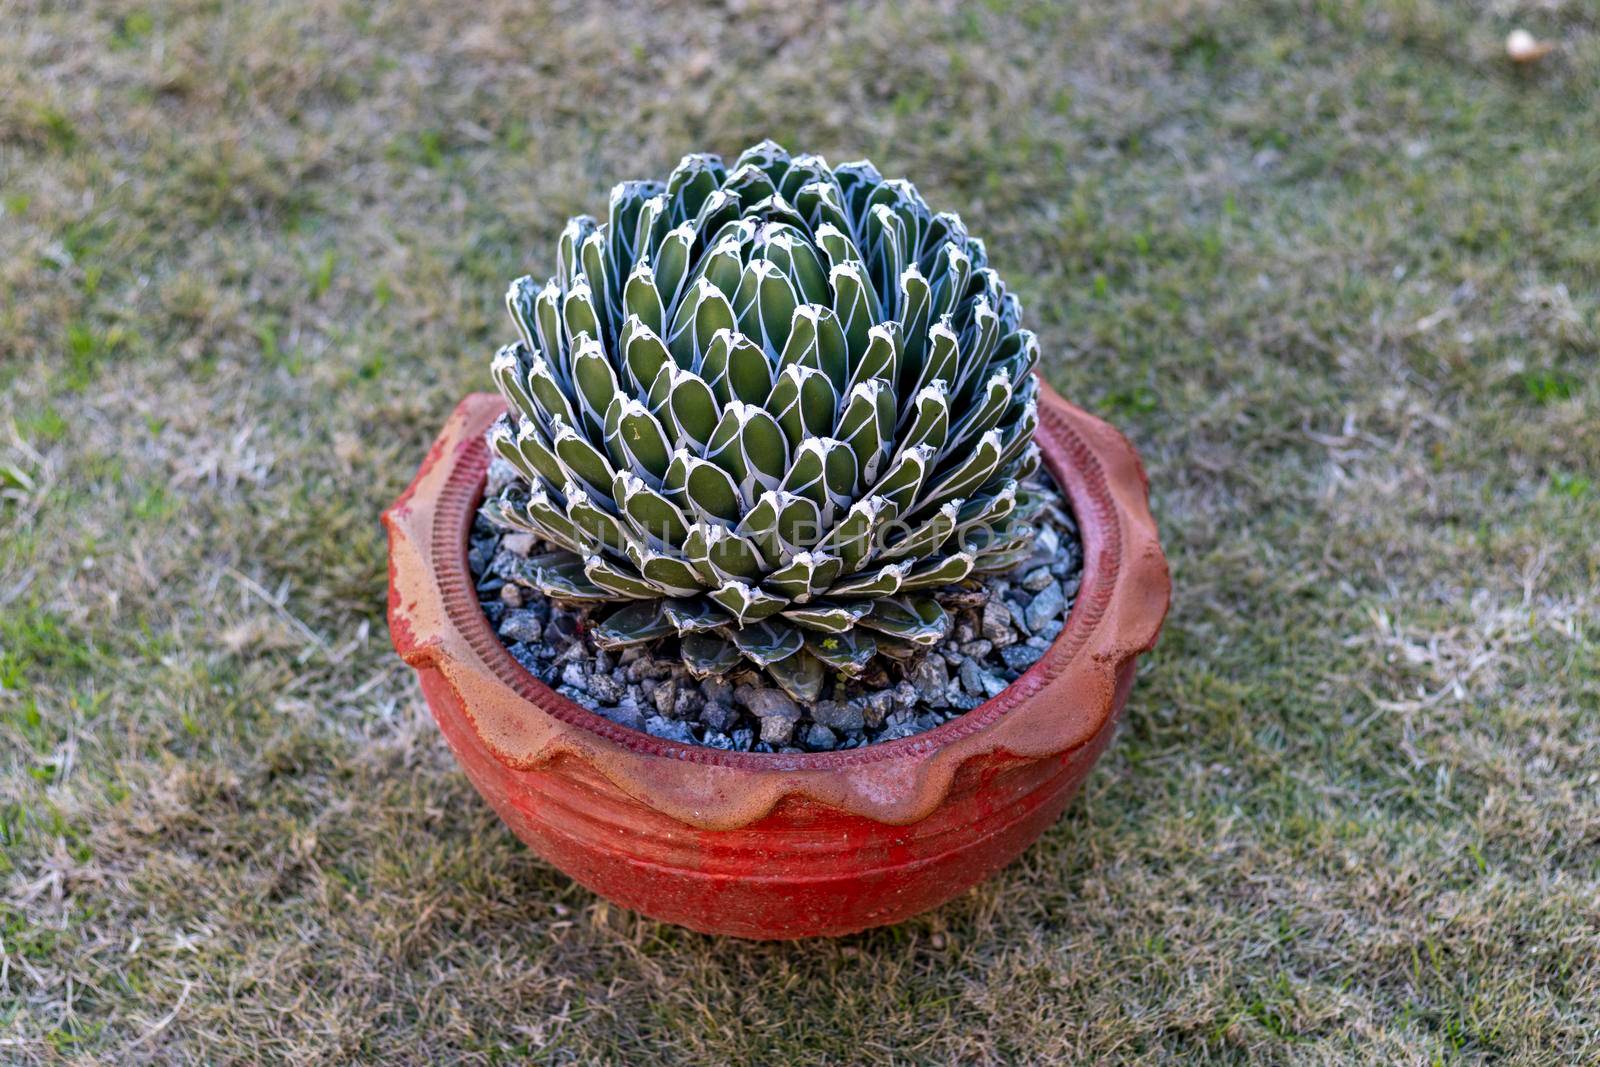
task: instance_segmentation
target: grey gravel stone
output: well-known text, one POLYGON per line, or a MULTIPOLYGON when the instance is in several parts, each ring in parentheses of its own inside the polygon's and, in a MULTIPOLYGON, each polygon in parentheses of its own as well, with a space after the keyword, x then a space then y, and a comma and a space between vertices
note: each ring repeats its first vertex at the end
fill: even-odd
POLYGON ((579 662, 569 662, 561 673, 561 680, 564 685, 586 692, 588 688, 588 673, 579 662))
POLYGON ((1016 635, 1012 625, 1011 612, 999 597, 991 597, 984 606, 981 618, 980 632, 983 638, 988 640, 997 648, 1016 642, 1016 635))
POLYGON ((1026 610, 1026 622, 1031 632, 1038 634, 1051 620, 1058 620, 1065 610, 1066 602, 1059 583, 1053 582, 1034 596, 1026 610))
POLYGON ((784 744, 792 737, 798 717, 792 719, 787 717, 774 715, 760 718, 760 732, 761 740, 770 744, 784 744))
POLYGON ((728 681, 719 677, 708 677, 701 682, 701 689, 703 694, 708 701, 715 701, 724 704, 731 704, 733 700, 734 686, 728 681))
POLYGON ((706 700, 699 712, 699 719, 712 731, 725 732, 732 728, 739 720, 739 713, 728 704, 715 700, 706 700))
POLYGON ((531 533, 519 532, 504 535, 501 540, 501 548, 519 557, 524 558, 528 557, 531 553, 535 544, 535 538, 531 533))
POLYGON ((636 730, 641 730, 645 728, 645 720, 639 708, 633 705, 618 705, 610 708, 603 705, 597 708, 598 712, 605 717, 618 724, 636 730))
POLYGON ((837 744, 837 738, 831 729, 825 725, 814 723, 805 728, 803 740, 806 747, 813 750, 831 751, 837 744))
POLYGON ((1053 583, 1055 579, 1048 564, 1037 567, 1027 572, 1019 584, 1029 592, 1037 594, 1053 583))
POLYGON ((501 637, 513 642, 538 642, 542 636, 543 626, 535 612, 521 608, 506 612, 497 631, 501 637))
MULTIPOLYGON (((776 718, 795 723, 802 717, 802 709, 787 693, 775 688, 759 689, 752 687, 740 687, 735 695, 737 700, 758 718, 764 721, 770 718, 776 718)), ((763 739, 767 739, 765 733, 764 728, 763 739)))
POLYGON ((694 743, 695 739, 689 724, 657 715, 646 719, 644 723, 645 730, 652 735, 663 739, 688 743, 694 743))
POLYGON ((885 721, 893 708, 893 693, 880 690, 871 693, 865 697, 862 706, 865 723, 869 727, 875 726, 885 721))
POLYGON ((613 704, 621 700, 626 690, 626 686, 624 682, 609 674, 594 673, 588 677, 587 686, 589 693, 599 702, 613 704))
POLYGON ((983 660, 994 648, 994 642, 981 638, 961 645, 959 649, 962 655, 972 659, 983 660))
POLYGON ((1001 654, 1007 667, 1012 670, 1020 673, 1030 667, 1042 657, 1044 649, 1034 647, 1031 642, 1027 644, 1013 645, 1001 650, 1001 654))
POLYGON ((960 678, 963 689, 969 694, 984 699, 992 698, 1004 689, 1006 684, 1003 679, 984 669, 977 659, 969 659, 963 665, 960 671, 960 678))
POLYGON ((861 730, 865 724, 862 706, 853 702, 844 702, 824 699, 811 708, 811 716, 814 721, 828 727, 847 732, 861 730))
POLYGON ((566 684, 556 685, 555 692, 591 710, 595 710, 597 705, 593 698, 586 692, 566 684))
POLYGON ((932 706, 944 706, 947 702, 945 692, 949 683, 948 666, 943 656, 930 655, 921 660, 913 669, 909 679, 921 699, 932 706))

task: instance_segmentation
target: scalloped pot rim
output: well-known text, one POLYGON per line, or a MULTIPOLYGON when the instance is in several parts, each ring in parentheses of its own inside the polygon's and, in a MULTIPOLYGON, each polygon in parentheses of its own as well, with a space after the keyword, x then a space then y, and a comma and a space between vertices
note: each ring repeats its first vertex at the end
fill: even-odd
POLYGON ((483 433, 505 407, 496 394, 469 394, 454 411, 410 486, 383 516, 390 540, 390 630, 396 648, 413 669, 437 671, 459 700, 478 738, 499 761, 514 770, 537 770, 565 757, 584 761, 623 792, 649 807, 698 829, 740 828, 766 815, 785 797, 800 797, 884 823, 907 824, 923 819, 941 805, 960 766, 984 757, 1047 758, 1088 743, 1115 711, 1118 675, 1128 662, 1153 647, 1169 604, 1170 581, 1148 505, 1148 483, 1132 446, 1111 426, 1068 403, 1041 382, 1038 439, 1046 466, 1069 496, 1081 531, 1085 560, 1080 592, 1064 628, 1042 658, 996 697, 925 734, 838 752, 797 754, 739 753, 668 741, 614 723, 553 692, 510 657, 480 608, 465 558, 470 526, 483 492, 488 458, 483 433))

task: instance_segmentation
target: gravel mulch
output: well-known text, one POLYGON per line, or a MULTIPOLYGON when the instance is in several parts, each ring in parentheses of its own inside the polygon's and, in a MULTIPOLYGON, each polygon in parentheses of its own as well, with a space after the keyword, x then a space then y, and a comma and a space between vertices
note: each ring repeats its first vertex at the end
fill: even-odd
MULTIPOLYGON (((1057 499, 1040 512, 1035 554, 1012 571, 987 578, 957 606, 947 602, 954 621, 947 639, 910 664, 879 663, 855 680, 830 679, 815 704, 800 704, 752 669, 700 680, 687 673, 667 638, 658 651, 646 645, 611 653, 596 646, 589 635, 589 609, 559 604, 518 580, 524 560, 541 549, 531 534, 504 534, 479 516, 472 529, 468 558, 483 610, 513 657, 537 678, 561 694, 621 725, 671 740, 736 751, 797 753, 839 750, 910 736, 948 722, 996 695, 1041 657, 1063 626, 1079 588, 1083 556, 1077 526, 1056 487, 1041 475, 1040 491, 1057 499)), ((491 483, 508 476, 496 463, 491 483)))

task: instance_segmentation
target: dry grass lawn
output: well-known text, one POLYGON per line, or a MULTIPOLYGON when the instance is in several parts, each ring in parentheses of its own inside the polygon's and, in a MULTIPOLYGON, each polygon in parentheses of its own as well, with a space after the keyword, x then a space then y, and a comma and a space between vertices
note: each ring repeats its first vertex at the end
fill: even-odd
POLYGON ((0 32, 0 1063, 463 1062, 1600 1062, 1600 77, 1600 16, 1582 0, 1109 0, 1105 3, 577 4, 6 0, 0 32), (619 913, 539 862, 504 830, 458 774, 384 628, 385 551, 377 521, 456 398, 485 386, 509 277, 544 271, 564 217, 600 207, 616 179, 664 172, 687 149, 734 150, 765 135, 842 160, 866 154, 964 216, 1025 300, 1053 385, 1122 425, 1145 453, 1176 582, 1175 607, 1116 744, 1064 821, 1003 876, 933 915, 839 942, 768 946, 714 940, 619 913), (1562 47, 1535 67, 1513 68, 1502 41, 1520 23, 1562 47))

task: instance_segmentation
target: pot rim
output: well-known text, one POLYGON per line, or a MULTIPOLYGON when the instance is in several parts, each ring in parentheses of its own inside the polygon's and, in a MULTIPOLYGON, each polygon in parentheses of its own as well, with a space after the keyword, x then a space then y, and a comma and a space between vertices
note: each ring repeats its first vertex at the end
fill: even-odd
POLYGON ((982 757, 1046 758, 1086 744, 1113 713, 1116 679, 1127 662, 1153 647, 1170 600, 1170 581, 1148 506, 1148 482, 1131 444, 1111 426, 1068 403, 1041 381, 1037 438, 1045 464, 1067 497, 1079 527, 1084 556, 1080 589, 1064 626, 1042 658, 995 697, 928 732, 842 751, 798 754, 734 752, 672 741, 619 725, 554 692, 513 659, 482 612, 466 560, 470 526, 483 494, 489 456, 482 434, 506 406, 497 394, 473 393, 460 402, 410 485, 383 515, 390 546, 389 622, 396 649, 414 669, 439 669, 490 752, 513 769, 537 770, 564 756, 580 758, 637 800, 695 826, 724 829, 741 826, 769 812, 783 797, 796 794, 882 822, 907 823, 924 817, 941 803, 959 766, 982 757))

